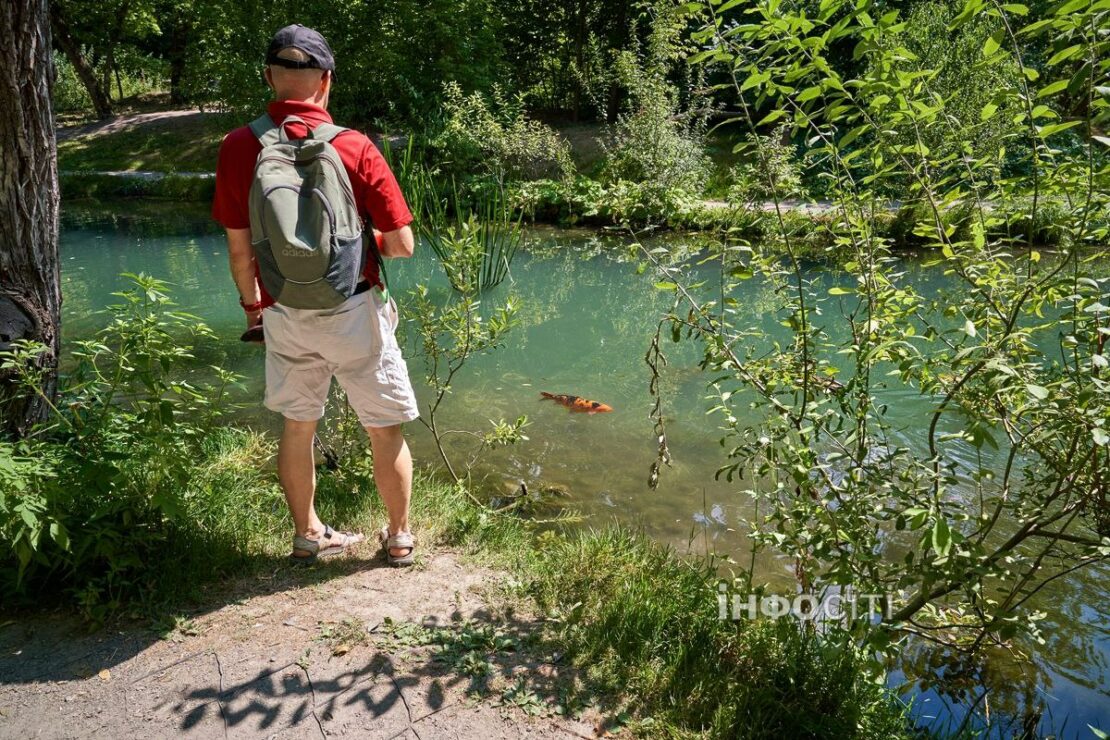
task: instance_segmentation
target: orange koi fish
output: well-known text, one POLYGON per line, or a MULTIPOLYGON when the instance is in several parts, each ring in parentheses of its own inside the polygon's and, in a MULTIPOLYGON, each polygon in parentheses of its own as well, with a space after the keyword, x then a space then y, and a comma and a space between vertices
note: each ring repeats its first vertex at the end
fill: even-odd
POLYGON ((548 399, 553 400, 566 407, 573 412, 582 412, 591 414, 609 412, 613 411, 613 408, 606 404, 590 400, 573 395, 561 394, 554 394, 546 392, 541 392, 542 399, 548 399))

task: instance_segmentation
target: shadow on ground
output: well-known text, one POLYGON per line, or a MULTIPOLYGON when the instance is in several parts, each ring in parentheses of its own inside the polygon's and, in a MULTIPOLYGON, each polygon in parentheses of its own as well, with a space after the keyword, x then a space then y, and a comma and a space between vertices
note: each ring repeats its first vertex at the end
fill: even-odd
POLYGON ((272 570, 232 584, 224 603, 180 619, 160 632, 148 628, 112 629, 89 635, 72 619, 36 617, 7 622, 0 633, 0 736, 73 737, 103 733, 115 737, 291 737, 345 735, 390 738, 594 737, 599 724, 592 709, 578 719, 562 716, 583 710, 580 681, 554 656, 544 655, 536 640, 537 621, 517 615, 496 597, 500 574, 461 562, 458 554, 442 551, 429 554, 420 566, 410 570, 386 568, 380 558, 353 557, 313 568, 294 569, 275 558, 272 570))

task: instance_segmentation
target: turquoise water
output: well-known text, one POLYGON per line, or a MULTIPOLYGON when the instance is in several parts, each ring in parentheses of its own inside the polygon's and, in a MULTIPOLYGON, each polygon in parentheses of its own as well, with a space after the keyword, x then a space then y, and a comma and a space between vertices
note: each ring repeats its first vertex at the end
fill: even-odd
MULTIPOLYGON (((585 527, 616 520, 635 525, 681 552, 742 554, 747 550, 742 521, 753 514, 749 502, 736 493, 737 486, 713 477, 723 458, 716 417, 706 415, 708 393, 693 345, 665 345, 669 361, 663 379, 666 421, 673 461, 654 492, 646 484, 656 445, 650 418, 649 373, 643 359, 659 316, 669 308, 669 294, 652 289, 652 276, 637 274, 620 237, 602 238, 592 232, 539 229, 530 233, 530 247, 514 261, 510 278, 490 299, 511 292, 522 300, 522 323, 495 354, 476 357, 459 377, 441 413, 450 428, 487 429, 490 420, 528 415, 527 442, 490 453, 475 471, 492 494, 505 494, 525 482, 532 491, 548 488, 560 491, 559 504, 582 513, 585 527), (614 406, 614 414, 577 415, 540 397, 540 391, 579 395, 614 406)), ((104 322, 99 312, 124 284, 119 273, 142 271, 172 282, 180 306, 202 317, 222 338, 204 359, 235 370, 245 377, 242 416, 252 424, 274 430, 278 421, 261 407, 263 360, 261 347, 238 342, 244 322, 228 272, 223 234, 203 214, 172 207, 138 213, 67 207, 62 237, 63 323, 65 340, 88 336, 104 322)), ((1085 725, 1110 725, 1110 631, 1107 626, 1110 574, 1089 569, 1046 590, 1038 606, 1048 612, 1045 646, 1035 647, 1033 666, 1000 655, 988 662, 983 680, 991 687, 992 713, 1020 714, 1020 707, 1042 701, 1050 710, 1041 730, 1055 729, 1064 737, 1090 737, 1085 725)), ((405 291, 420 282, 438 296, 449 290, 429 250, 419 250, 415 259, 389 263, 389 273, 405 327, 405 291)), ((741 311, 764 326, 769 341, 785 334, 769 310, 778 303, 768 287, 752 281, 741 298, 741 311)), ((915 714, 935 726, 958 724, 964 710, 933 691, 918 694, 915 714)), ((910 430, 930 409, 929 402, 908 389, 888 388, 894 422, 910 430)), ((758 562, 759 577, 786 591, 794 584, 788 564, 767 556, 758 562)), ((410 424, 408 433, 418 463, 435 464, 434 448, 420 424, 410 424)), ((936 672, 936 654, 916 648, 906 652, 906 675, 936 672)), ((941 287, 945 278, 910 262, 905 267, 925 293, 941 287)), ((422 403, 428 400, 422 360, 410 351, 408 365, 422 403)), ((833 281, 814 266, 815 279, 833 281)))

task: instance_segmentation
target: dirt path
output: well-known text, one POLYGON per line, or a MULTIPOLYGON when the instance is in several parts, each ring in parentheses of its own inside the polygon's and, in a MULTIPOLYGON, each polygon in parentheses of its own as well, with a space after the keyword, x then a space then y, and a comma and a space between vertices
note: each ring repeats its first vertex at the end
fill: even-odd
POLYGON ((502 575, 463 563, 454 552, 436 552, 417 568, 397 571, 358 553, 342 562, 300 571, 278 563, 267 577, 232 584, 227 604, 177 622, 160 636, 150 629, 114 630, 88 635, 74 619, 46 618, 9 622, 0 627, 0 737, 83 737, 310 738, 345 736, 364 738, 476 738, 592 738, 598 733, 597 713, 590 709, 578 719, 563 719, 554 709, 571 676, 565 667, 529 652, 528 641, 535 623, 490 606, 502 575))

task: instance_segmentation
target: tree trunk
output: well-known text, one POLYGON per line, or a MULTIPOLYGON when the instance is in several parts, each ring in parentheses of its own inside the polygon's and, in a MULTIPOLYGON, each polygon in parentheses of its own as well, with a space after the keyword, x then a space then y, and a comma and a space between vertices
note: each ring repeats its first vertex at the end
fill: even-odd
POLYGON ((169 34, 169 43, 167 54, 170 70, 170 95, 171 103, 178 105, 187 103, 187 96, 184 89, 184 85, 189 39, 192 28, 183 18, 174 21, 169 34))
POLYGON ((97 117, 104 118, 111 116, 113 112, 109 97, 96 78, 95 71, 82 54, 79 43, 73 36, 59 3, 53 3, 50 15, 50 22, 55 40, 75 70, 77 75, 89 94, 97 117))
MULTIPOLYGON (((614 53, 621 48, 626 48, 630 40, 628 12, 630 3, 622 0, 619 4, 619 10, 616 15, 616 20, 609 33, 609 45, 610 53, 614 53)), ((623 95, 623 90, 619 80, 614 77, 610 82, 607 96, 605 116, 607 124, 615 124, 619 116, 623 95)))
POLYGON ((574 81, 571 108, 571 117, 573 122, 577 123, 580 118, 583 88, 587 83, 587 76, 585 68, 585 52, 588 39, 588 30, 587 21, 589 14, 589 9, 585 0, 579 0, 576 7, 574 38, 573 37, 574 55, 577 77, 574 81))
MULTIPOLYGON (((0 10, 0 141, 6 142, 0 148, 0 350, 8 349, 14 340, 27 339, 40 342, 48 349, 36 359, 44 379, 41 387, 49 398, 55 393, 59 347, 60 298, 59 267, 57 249, 59 194, 56 164, 55 126, 52 106, 53 68, 47 0, 28 0, 4 4, 0 10)), ((20 435, 45 416, 48 407, 42 398, 17 394, 10 376, 0 375, 0 433, 20 435)))

